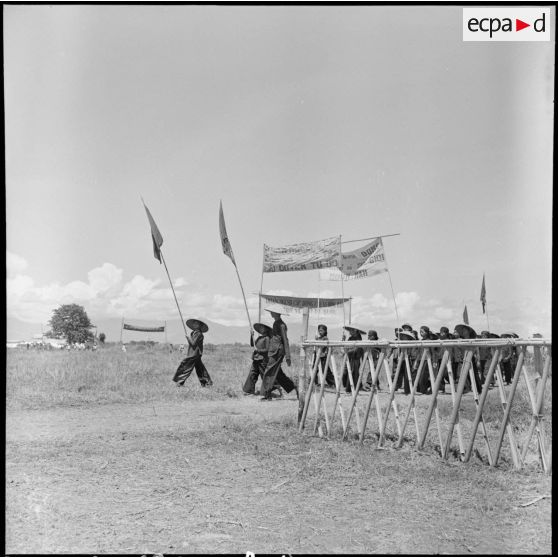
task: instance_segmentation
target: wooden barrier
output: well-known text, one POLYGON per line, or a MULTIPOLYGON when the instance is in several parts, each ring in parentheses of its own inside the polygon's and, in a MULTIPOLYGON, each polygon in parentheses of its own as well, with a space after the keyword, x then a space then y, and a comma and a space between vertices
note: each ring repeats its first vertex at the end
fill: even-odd
POLYGON ((304 364, 299 374, 299 431, 304 432, 310 419, 313 435, 358 439, 361 444, 368 440, 382 449, 389 439, 396 449, 410 443, 420 450, 432 446, 445 461, 454 456, 466 463, 473 456, 493 467, 508 461, 517 469, 535 465, 550 474, 552 468, 550 421, 545 420, 545 410, 551 414, 552 370, 551 339, 488 339, 432 341, 307 341, 303 343, 304 364), (510 384, 505 384, 502 366, 503 350, 512 351, 515 366, 510 384), (355 384, 347 351, 356 347, 362 348, 363 352, 355 384), (479 348, 490 349, 487 371, 479 369, 479 348), (411 392, 406 395, 399 393, 397 387, 405 375, 411 392), (333 375, 335 388, 326 387, 326 372, 329 367, 333 375), (314 355, 322 351, 327 357, 322 371, 322 361, 314 355), (429 388, 426 394, 420 393, 426 384, 429 388), (450 398, 443 395, 447 386, 450 398), (462 355, 458 362, 455 355, 462 355))

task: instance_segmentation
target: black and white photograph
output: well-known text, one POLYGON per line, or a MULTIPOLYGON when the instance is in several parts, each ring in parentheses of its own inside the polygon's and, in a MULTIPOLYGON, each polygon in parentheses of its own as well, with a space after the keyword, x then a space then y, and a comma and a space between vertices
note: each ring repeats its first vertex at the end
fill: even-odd
POLYGON ((4 138, 6 248, 5 555, 261 556, 342 555, 552 555, 552 233, 556 9, 553 4, 273 3, 3 3, 4 138))

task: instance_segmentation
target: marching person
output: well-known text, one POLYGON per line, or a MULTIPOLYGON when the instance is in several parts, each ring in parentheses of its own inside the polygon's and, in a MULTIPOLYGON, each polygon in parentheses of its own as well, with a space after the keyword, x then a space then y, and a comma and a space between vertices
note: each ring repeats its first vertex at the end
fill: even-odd
MULTIPOLYGON (((509 345, 502 347, 501 356, 501 363, 504 374, 504 380, 506 385, 510 385, 514 376, 517 360, 517 348, 509 345)), ((517 334, 509 332, 501 334, 500 338, 518 338, 517 334)))
MULTIPOLYGON (((356 388, 359 376, 361 362, 364 352, 362 347, 352 347, 347 350, 347 362, 343 372, 342 380, 342 384, 348 394, 352 392, 349 376, 349 365, 352 381, 353 379, 352 385, 356 388)), ((362 336, 366 332, 354 326, 350 325, 348 326, 344 326, 344 329, 348 331, 349 335, 347 341, 358 341, 362 340, 362 336)))
MULTIPOLYGON (((314 359, 312 365, 313 368, 318 357, 321 365, 321 371, 325 378, 325 383, 327 387, 334 388, 336 387, 333 374, 328 365, 326 370, 327 354, 327 347, 320 347, 315 350, 314 355, 314 359)), ((321 341, 328 341, 328 333, 327 326, 323 324, 318 324, 318 335, 316 335, 315 339, 321 341)), ((319 368, 315 377, 315 384, 320 385, 319 376, 319 368)))
MULTIPOLYGON (((455 326, 453 335, 457 339, 475 339, 477 335, 474 329, 470 326, 466 324, 459 324, 455 326)), ((473 357, 471 360, 471 367, 473 372, 473 376, 477 393, 480 393, 482 389, 482 383, 480 377, 476 361, 473 357)), ((454 348, 455 360, 457 361, 460 368, 459 376, 461 375, 466 349, 459 347, 454 348)), ((470 391, 472 388, 469 375, 466 380, 464 393, 470 391)))
MULTIPOLYGON (((369 370, 366 374, 365 378, 363 378, 363 389, 368 392, 372 386, 372 370, 369 370)), ((377 364, 380 353, 380 349, 374 347, 370 352, 372 357, 372 361, 375 369, 377 364)), ((369 330, 367 335, 367 339, 371 341, 378 341, 378 335, 376 330, 369 330)), ((376 383, 376 389, 380 391, 379 376, 379 370, 378 372, 376 383)))
POLYGON ((245 395, 255 395, 255 387, 259 377, 263 377, 268 361, 268 354, 269 344, 272 334, 272 328, 262 323, 255 323, 253 327, 256 332, 260 334, 256 340, 252 357, 252 363, 249 372, 242 389, 245 395))
MULTIPOLYGON (((491 352, 491 348, 486 346, 480 346, 478 350, 479 369, 481 378, 483 385, 486 378, 487 368, 487 363, 490 364, 491 359, 492 355, 491 352)), ((490 332, 486 330, 482 330, 480 336, 483 339, 490 339, 490 332)))
MULTIPOLYGON (((430 373, 427 360, 425 360, 417 388, 417 391, 423 394, 431 393, 432 389, 430 378, 430 373)), ((426 341, 432 340, 433 336, 428 326, 424 325, 420 327, 419 332, 421 340, 426 341)), ((420 364, 420 358, 415 363, 417 370, 420 364)), ((431 359, 434 369, 435 363, 435 359, 431 355, 431 359)), ((426 349, 431 352, 432 355, 431 349, 426 349)), ((435 370, 434 375, 435 377, 435 370)))
MULTIPOLYGON (((414 360, 411 358, 410 351, 413 351, 413 348, 400 348, 398 351, 398 358, 402 360, 400 367, 400 372, 395 390, 400 389, 403 385, 404 393, 405 395, 409 395, 411 390, 412 372, 413 364, 414 360), (411 370, 408 370, 405 355, 407 353, 411 370), (409 375, 411 375, 411 380, 410 382, 409 375)), ((402 341, 414 341, 415 339, 411 329, 398 328, 396 331, 396 339, 402 341)))
POLYGON ((289 368, 291 365, 291 359, 289 343, 287 335, 287 327, 281 318, 283 312, 275 305, 264 310, 269 311, 274 321, 272 328, 272 335, 269 343, 268 356, 268 361, 262 379, 262 384, 260 392, 263 396, 261 401, 268 401, 272 399, 271 393, 277 382, 288 393, 295 390, 298 398, 298 390, 293 382, 289 377, 285 375, 281 368, 282 362, 284 358, 289 368))
POLYGON ((206 387, 214 385, 205 366, 202 361, 204 333, 208 331, 208 326, 202 321, 195 318, 186 320, 186 324, 192 331, 191 335, 186 337, 188 345, 187 357, 180 363, 172 380, 179 386, 183 386, 185 382, 189 377, 194 369, 202 387, 206 387))

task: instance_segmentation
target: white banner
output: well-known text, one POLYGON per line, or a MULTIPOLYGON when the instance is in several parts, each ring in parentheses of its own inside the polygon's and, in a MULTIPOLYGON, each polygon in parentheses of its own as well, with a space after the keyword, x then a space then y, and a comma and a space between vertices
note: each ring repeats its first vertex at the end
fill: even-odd
POLYGON ((385 259, 384 249, 381 237, 373 240, 365 246, 350 252, 342 253, 342 265, 338 268, 320 270, 320 280, 327 281, 347 281, 366 278, 389 271, 385 259))
POLYGON ((263 272, 274 272, 293 271, 316 270, 338 266, 340 259, 340 237, 334 237, 318 241, 284 246, 280 247, 272 247, 264 244, 264 253, 263 272))

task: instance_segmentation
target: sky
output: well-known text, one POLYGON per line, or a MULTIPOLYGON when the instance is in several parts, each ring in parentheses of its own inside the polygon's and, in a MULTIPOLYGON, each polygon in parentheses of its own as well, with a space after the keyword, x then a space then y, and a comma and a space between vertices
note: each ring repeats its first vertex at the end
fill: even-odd
POLYGON ((404 322, 435 329, 460 323, 465 304, 473 328, 551 336, 554 32, 550 42, 462 42, 462 6, 376 6, 4 5, 7 319, 23 323, 46 324, 59 304, 82 304, 92 321, 110 319, 170 320, 179 316, 165 270, 154 257, 142 196, 163 235, 163 253, 182 313, 226 325, 249 326, 235 268, 222 251, 217 220, 220 201, 253 322, 258 320, 258 291, 299 296, 352 297, 352 321, 367 327, 394 327, 404 322), (389 274, 343 284, 321 281, 315 271, 262 274, 263 244, 278 246, 338 236, 344 241, 387 235, 384 242, 389 274), (483 315, 479 296, 485 274, 488 312, 483 315))

